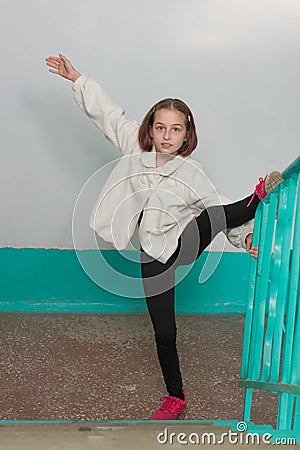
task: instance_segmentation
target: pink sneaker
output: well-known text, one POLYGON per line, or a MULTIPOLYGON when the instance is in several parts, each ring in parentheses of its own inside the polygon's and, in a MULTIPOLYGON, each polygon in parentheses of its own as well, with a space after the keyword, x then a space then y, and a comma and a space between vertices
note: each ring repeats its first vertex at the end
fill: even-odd
POLYGON ((259 183, 257 184, 252 196, 247 206, 251 204, 253 200, 255 195, 257 195, 261 201, 264 198, 276 188, 283 180, 281 173, 277 171, 272 171, 266 175, 264 179, 260 177, 259 179, 259 183))
POLYGON ((185 409, 187 405, 186 398, 186 394, 183 388, 182 390, 184 395, 184 401, 176 397, 171 396, 167 396, 161 397, 160 401, 165 400, 163 404, 154 412, 152 416, 152 420, 175 420, 181 412, 185 409))

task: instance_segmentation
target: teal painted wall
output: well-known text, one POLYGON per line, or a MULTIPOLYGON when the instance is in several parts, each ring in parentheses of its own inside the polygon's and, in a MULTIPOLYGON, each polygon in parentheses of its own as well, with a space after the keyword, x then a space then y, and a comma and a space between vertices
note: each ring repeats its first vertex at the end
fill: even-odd
MULTIPOLYGON (((140 277, 140 264, 131 261, 139 261, 139 252, 119 252, 111 250, 101 250, 102 257, 99 262, 99 252, 95 250, 74 251, 74 250, 16 248, 1 248, 0 253, 0 274, 1 278, 0 297, 0 312, 75 313, 142 313, 146 311, 144 298, 132 298, 143 295, 142 284, 140 277), (97 285, 87 274, 86 267, 90 273, 94 270, 114 291, 132 293, 130 297, 113 293, 97 285), (127 275, 127 279, 122 279, 123 274, 127 275)), ((187 276, 181 276, 187 267, 177 269, 177 277, 182 278, 176 288, 176 313, 243 313, 245 308, 250 258, 247 253, 226 252, 222 254, 217 252, 211 253, 205 252, 191 267, 187 276), (209 262, 206 275, 215 270, 204 283, 199 283, 199 275, 207 258, 209 262)))

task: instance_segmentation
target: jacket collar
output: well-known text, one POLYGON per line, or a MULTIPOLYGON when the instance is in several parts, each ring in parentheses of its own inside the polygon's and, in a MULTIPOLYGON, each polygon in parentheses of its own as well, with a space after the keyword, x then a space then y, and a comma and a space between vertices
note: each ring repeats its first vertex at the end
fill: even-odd
POLYGON ((141 157, 142 163, 144 167, 148 167, 155 168, 156 166, 156 153, 152 148, 151 152, 145 151, 142 152, 141 157))
MULTIPOLYGON (((176 156, 171 160, 166 163, 162 166, 158 167, 157 170, 161 175, 166 176, 167 176, 171 174, 175 171, 184 163, 187 158, 179 155, 177 156, 176 156)), ((156 168, 156 153, 154 149, 154 148, 149 152, 145 152, 147 151, 142 152, 142 156, 141 157, 143 166, 145 167, 152 168, 156 168)))

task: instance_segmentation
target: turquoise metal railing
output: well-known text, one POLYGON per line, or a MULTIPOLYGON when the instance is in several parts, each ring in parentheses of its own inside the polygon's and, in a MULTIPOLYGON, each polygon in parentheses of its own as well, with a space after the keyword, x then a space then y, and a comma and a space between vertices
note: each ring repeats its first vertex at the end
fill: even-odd
POLYGON ((253 389, 267 390, 278 395, 277 420, 276 429, 300 433, 300 269, 300 197, 299 193, 300 177, 300 156, 283 172, 284 181, 259 205, 256 215, 253 242, 260 247, 258 261, 251 259, 250 274, 246 311, 240 385, 245 388, 244 421, 250 423, 253 389))

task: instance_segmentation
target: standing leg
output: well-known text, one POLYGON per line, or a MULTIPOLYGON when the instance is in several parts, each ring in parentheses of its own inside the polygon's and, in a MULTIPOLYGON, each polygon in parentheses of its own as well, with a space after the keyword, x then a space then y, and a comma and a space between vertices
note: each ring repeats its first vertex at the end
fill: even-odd
POLYGON ((143 281, 147 305, 155 333, 155 337, 158 357, 166 386, 169 395, 183 399, 182 387, 182 381, 176 344, 176 336, 177 332, 175 319, 174 302, 175 267, 170 264, 163 264, 158 261, 151 258, 142 252, 141 256, 143 281))

